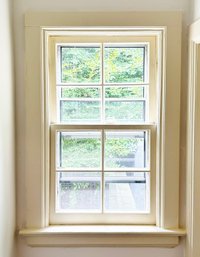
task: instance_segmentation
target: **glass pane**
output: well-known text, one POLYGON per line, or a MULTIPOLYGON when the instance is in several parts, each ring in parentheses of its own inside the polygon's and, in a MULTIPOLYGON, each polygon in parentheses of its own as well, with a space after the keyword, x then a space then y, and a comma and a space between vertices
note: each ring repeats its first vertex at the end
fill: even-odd
POLYGON ((145 91, 144 87, 137 87, 133 86, 131 87, 114 86, 110 87, 105 87, 105 116, 106 122, 111 123, 127 123, 144 122, 145 120, 145 109, 146 105, 145 96, 145 91))
POLYGON ((104 203, 105 207, 105 211, 110 212, 149 212, 150 198, 150 191, 149 187, 150 187, 149 173, 140 172, 142 173, 126 172, 113 173, 105 172, 105 201, 104 203))
POLYGON ((149 149, 147 137, 149 132, 143 131, 122 131, 124 132, 118 131, 108 131, 104 134, 106 135, 105 146, 105 169, 112 169, 119 168, 117 169, 138 168, 143 168, 147 167, 147 149, 149 149))
POLYGON ((145 96, 145 88, 142 86, 109 86, 111 87, 106 86, 105 89, 105 98, 118 98, 133 99, 144 98, 145 96))
POLYGON ((61 101, 60 106, 61 111, 60 116, 60 121, 63 123, 69 123, 73 124, 78 123, 96 123, 100 122, 100 107, 101 105, 99 101, 83 101, 79 100, 81 101, 61 101))
POLYGON ((58 101, 60 101, 60 115, 58 115, 60 119, 60 122, 65 123, 96 123, 100 122, 101 118, 101 104, 100 99, 101 93, 100 88, 94 87, 77 87, 61 88, 61 90, 58 86, 57 93, 58 101))
POLYGON ((100 64, 100 47, 92 46, 62 46, 61 49, 61 81, 64 83, 100 83, 100 69, 101 71, 100 64))
POLYGON ((101 132, 81 131, 76 131, 74 132, 57 132, 57 167, 69 169, 76 169, 80 168, 82 169, 93 168, 100 169, 101 165, 101 132))
POLYGON ((145 73, 144 68, 144 64, 145 62, 144 57, 145 49, 144 47, 140 47, 126 46, 127 47, 119 46, 107 46, 104 48, 105 56, 105 82, 108 83, 137 83, 144 82, 145 78, 144 73, 145 73))
POLYGON ((68 87, 61 87, 61 98, 99 98, 101 97, 100 88, 98 87, 86 87, 84 86, 80 87, 72 86, 74 87, 70 87, 66 86, 68 87))
POLYGON ((113 101, 105 101, 105 118, 107 123, 127 123, 125 124, 131 123, 135 123, 144 122, 145 120, 145 101, 127 101, 125 100, 117 101, 111 100, 113 101))
POLYGON ((57 211, 81 212, 99 211, 101 210, 101 178, 100 173, 96 172, 57 172, 57 188, 56 190, 57 194, 56 207, 57 211))

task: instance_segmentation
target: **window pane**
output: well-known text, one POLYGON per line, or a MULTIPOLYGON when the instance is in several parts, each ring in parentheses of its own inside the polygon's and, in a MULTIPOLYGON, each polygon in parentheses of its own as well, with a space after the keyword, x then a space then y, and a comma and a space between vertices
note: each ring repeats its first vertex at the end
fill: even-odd
POLYGON ((146 121, 145 120, 145 101, 128 101, 122 100, 124 101, 107 101, 105 102, 106 108, 105 112, 106 122, 111 123, 117 123, 115 122, 122 123, 132 123, 137 122, 137 123, 146 121))
POLYGON ((149 212, 150 192, 149 188, 150 184, 149 177, 150 177, 149 173, 140 172, 142 173, 126 172, 112 173, 106 172, 105 175, 105 211, 110 212, 149 212))
POLYGON ((133 99, 144 98, 145 96, 145 90, 143 86, 109 86, 111 87, 106 86, 105 89, 105 97, 108 98, 120 98, 133 99))
POLYGON ((71 87, 67 88, 62 88, 61 90, 59 87, 57 91, 58 101, 60 101, 60 122, 65 123, 95 123, 100 122, 101 118, 101 99, 100 101, 101 93, 100 88, 94 87, 81 87, 71 87))
POLYGON ((100 83, 100 55, 101 57, 100 51, 100 47, 90 46, 65 46, 61 47, 61 81, 65 83, 100 83))
POLYGON ((122 131, 124 132, 118 131, 108 131, 104 134, 106 135, 105 146, 105 169, 112 169, 116 168, 120 169, 135 168, 143 168, 147 167, 147 149, 149 149, 147 137, 148 133, 145 131, 122 131))
POLYGON ((81 212, 100 211, 101 209, 101 178, 100 173, 96 172, 57 172, 57 190, 56 188, 57 196, 56 204, 57 208, 57 211, 81 212))
POLYGON ((125 87, 113 86, 111 87, 105 87, 105 118, 108 123, 123 123, 144 122, 145 120, 145 109, 146 105, 145 96, 145 91, 144 87, 125 87))
POLYGON ((105 82, 108 83, 139 83, 144 82, 145 78, 144 73, 145 73, 144 69, 144 65, 145 61, 144 58, 145 48, 143 47, 135 47, 129 46, 131 47, 115 46, 117 47, 109 46, 111 47, 107 46, 104 48, 105 56, 105 82))
POLYGON ((100 122, 100 102, 98 101, 65 101, 61 100, 60 107, 61 111, 60 115, 60 119, 62 123, 95 123, 100 122))
POLYGON ((74 87, 70 87, 66 86, 68 87, 61 87, 61 98, 100 98, 101 94, 100 93, 100 88, 98 87, 84 87, 86 86, 79 87, 81 86, 77 87, 73 86, 74 87))
POLYGON ((63 168, 70 169, 82 168, 80 169, 95 168, 100 169, 101 165, 101 132, 81 131, 77 131, 75 132, 57 132, 57 167, 63 168))

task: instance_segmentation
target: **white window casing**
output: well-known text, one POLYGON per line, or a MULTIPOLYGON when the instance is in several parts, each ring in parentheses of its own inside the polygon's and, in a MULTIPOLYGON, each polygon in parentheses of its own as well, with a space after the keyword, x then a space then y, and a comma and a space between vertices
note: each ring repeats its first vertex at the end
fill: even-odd
MULTIPOLYGON (((145 222, 140 224, 139 219, 135 224, 143 225, 139 230, 133 225, 127 225, 122 229, 116 226, 114 228, 102 226, 102 231, 94 233, 96 240, 91 240, 89 235, 86 241, 85 245, 121 245, 114 236, 126 233, 132 238, 126 244, 135 245, 173 246, 178 244, 178 238, 186 233, 179 229, 179 141, 180 119, 180 92, 181 60, 181 12, 155 12, 85 13, 32 13, 26 14, 25 25, 26 47, 26 152, 25 160, 26 174, 26 227, 20 233, 27 237, 27 242, 31 245, 84 245, 83 235, 84 234, 92 233, 89 226, 82 230, 74 226, 70 232, 66 225, 61 228, 50 226, 49 217, 50 167, 49 144, 50 133, 49 124, 49 104, 53 101, 49 97, 48 51, 47 47, 50 37, 63 36, 69 33, 76 35, 80 33, 101 33, 105 35, 109 32, 142 35, 154 35, 156 39, 158 60, 157 64, 158 74, 158 99, 159 103, 157 133, 157 162, 155 184, 156 201, 155 206, 155 222, 150 226, 144 226, 145 222), (70 243, 66 243, 65 237, 69 239, 69 234, 73 234, 70 243), (107 243, 101 240, 101 236, 107 234, 107 243), (57 239, 58 235, 62 235, 64 241, 57 239), (141 234, 144 239, 143 244, 140 238, 141 234), (119 14, 121 18, 119 23, 119 14)), ((155 129, 153 123, 149 129, 155 129)), ((122 246, 126 243, 121 242, 122 246)))
POLYGON ((200 113, 199 105, 200 97, 200 76, 199 72, 200 66, 200 21, 198 20, 190 26, 189 31, 189 45, 188 50, 189 54, 188 85, 188 106, 187 129, 187 183, 186 190, 187 194, 186 215, 187 236, 186 241, 186 257, 196 257, 200 255, 199 235, 200 225, 199 218, 200 214, 199 201, 199 193, 200 185, 199 187, 200 175, 199 171, 200 167, 200 160, 199 156, 200 146, 200 121, 199 117, 200 113))

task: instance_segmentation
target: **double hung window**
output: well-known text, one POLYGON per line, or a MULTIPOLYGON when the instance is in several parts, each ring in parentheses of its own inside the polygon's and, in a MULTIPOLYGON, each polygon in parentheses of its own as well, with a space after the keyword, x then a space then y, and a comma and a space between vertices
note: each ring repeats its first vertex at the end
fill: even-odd
POLYGON ((25 82, 26 99, 25 136, 24 180, 26 184, 25 219, 22 223, 27 225, 20 232, 30 246, 134 246, 149 246, 170 247, 178 244, 180 238, 185 232, 179 229, 179 205, 180 99, 181 77, 181 42, 182 14, 178 12, 120 12, 120 20, 118 12, 55 12, 30 12, 25 15, 25 82), (133 226, 137 224, 148 226, 133 226))
POLYGON ((157 60, 156 35, 127 35, 122 33, 117 35, 108 32, 103 35, 83 35, 80 31, 79 35, 53 36, 49 39, 49 78, 50 120, 51 138, 50 142, 51 160, 50 224, 94 224, 142 224, 155 224, 156 194, 156 146, 158 114, 157 87, 157 60))

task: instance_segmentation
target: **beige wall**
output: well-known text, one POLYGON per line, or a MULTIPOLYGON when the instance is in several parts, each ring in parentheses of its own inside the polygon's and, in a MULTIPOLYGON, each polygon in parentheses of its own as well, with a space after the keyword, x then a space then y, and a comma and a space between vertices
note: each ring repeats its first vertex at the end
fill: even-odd
MULTIPOLYGON (((17 204, 17 221, 19 228, 25 224, 25 189, 24 179, 25 175, 24 165, 25 145, 24 131, 25 119, 25 107, 24 92, 25 88, 24 81, 24 22, 24 15, 27 10, 60 11, 81 11, 85 10, 94 11, 98 11, 141 10, 141 11, 162 10, 166 11, 170 10, 182 10, 184 13, 184 28, 183 41, 186 42, 186 25, 188 21, 188 6, 189 0, 139 0, 126 0, 122 1, 116 0, 103 0, 99 1, 89 0, 76 0, 72 1, 62 0, 42 0, 38 1, 32 0, 14 0, 14 20, 15 40, 15 52, 16 60, 15 64, 16 72, 16 85, 17 89, 16 94, 16 98, 17 136, 17 196, 17 204)), ((184 248, 183 243, 174 249, 144 248, 82 248, 33 248, 27 247, 23 240, 19 239, 19 257, 36 257, 40 256, 57 257, 63 257, 67 256, 74 257, 81 255, 84 257, 94 257, 111 256, 120 257, 124 256, 129 257, 133 256, 148 257, 184 257, 184 248)), ((181 125, 182 129, 181 134, 181 152, 182 156, 181 161, 181 182, 182 186, 181 191, 182 198, 181 199, 181 213, 184 214, 185 196, 184 198, 185 168, 184 156, 185 152, 185 108, 186 96, 185 92, 186 84, 183 84, 182 97, 182 118, 181 125)), ((185 76, 186 67, 183 67, 183 81, 186 81, 185 76)), ((181 223, 184 225, 185 220, 184 215, 181 215, 181 223)), ((186 52, 184 47, 183 52, 183 60, 186 60, 186 52)))
POLYGON ((15 166, 14 151, 15 147, 14 132, 14 105, 13 68, 12 39, 11 16, 12 18, 11 9, 12 11, 11 1, 7 0, 0 0, 0 71, 0 257, 16 257, 14 237, 15 233, 15 166))

